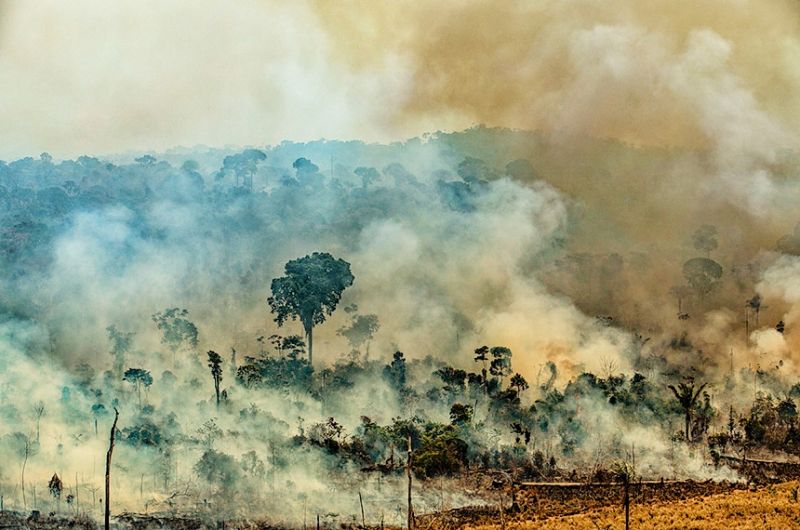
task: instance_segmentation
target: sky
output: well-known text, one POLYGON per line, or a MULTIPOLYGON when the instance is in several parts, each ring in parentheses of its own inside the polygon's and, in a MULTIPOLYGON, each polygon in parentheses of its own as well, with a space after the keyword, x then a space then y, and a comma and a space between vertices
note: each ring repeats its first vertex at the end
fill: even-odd
POLYGON ((78 0, 69 2, 0 0, 0 159, 48 152, 57 157, 165 149, 176 146, 264 145, 289 140, 327 138, 390 141, 438 130, 458 130, 477 124, 616 138, 635 144, 708 148, 722 135, 735 147, 752 139, 741 130, 757 130, 764 144, 795 146, 800 119, 800 6, 793 0, 614 1, 580 0, 518 2, 440 1, 359 2, 355 1, 120 1, 78 0))

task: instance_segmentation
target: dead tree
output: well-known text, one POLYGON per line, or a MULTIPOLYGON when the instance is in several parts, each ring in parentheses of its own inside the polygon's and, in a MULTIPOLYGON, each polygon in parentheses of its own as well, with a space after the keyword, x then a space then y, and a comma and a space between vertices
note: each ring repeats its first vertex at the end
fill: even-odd
POLYGON ((362 495, 359 489, 358 493, 360 506, 361 510, 362 526, 364 528, 366 528, 365 518, 365 514, 362 495))
POLYGON ((615 464, 615 476, 617 480, 621 481, 623 488, 623 505, 625 517, 625 530, 629 530, 630 526, 630 484, 635 478, 635 464, 625 461, 615 464))
POLYGON ((412 467, 413 463, 412 440, 410 433, 407 438, 407 466, 406 466, 408 482, 407 505, 407 524, 408 530, 413 530, 414 520, 412 502, 412 467))
POLYGON ((110 442, 108 451, 106 457, 105 480, 105 500, 104 523, 104 530, 110 530, 110 477, 112 457, 114 446, 117 422, 119 415, 118 409, 114 406, 115 416, 110 433, 110 442))

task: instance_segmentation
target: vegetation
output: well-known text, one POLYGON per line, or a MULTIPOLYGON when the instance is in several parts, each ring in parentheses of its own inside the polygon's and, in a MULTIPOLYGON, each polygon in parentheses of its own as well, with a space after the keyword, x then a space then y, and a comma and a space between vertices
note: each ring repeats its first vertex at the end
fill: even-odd
POLYGON ((491 476, 493 482, 526 481, 600 482, 638 478, 735 478, 746 463, 800 457, 799 384, 789 361, 794 321, 777 296, 755 293, 757 262, 735 263, 724 252, 728 229, 704 224, 680 234, 686 248, 672 253, 577 252, 565 239, 582 229, 556 191, 539 179, 550 162, 483 154, 484 130, 381 148, 354 143, 326 168, 331 145, 319 143, 187 157, 144 155, 127 164, 86 157, 58 163, 47 157, 0 164, 2 218, 0 358, 0 455, 9 463, 0 474, 0 493, 13 508, 60 512, 70 494, 73 513, 101 509, 100 472, 106 430, 119 417, 113 467, 119 509, 177 511, 199 507, 227 516, 244 507, 292 514, 339 509, 362 493, 369 513, 370 493, 385 488, 387 498, 407 484, 407 470, 419 491, 476 476, 491 476), (664 312, 658 296, 676 298, 679 316, 664 312), (631 462, 631 468, 608 470, 617 461, 631 462))

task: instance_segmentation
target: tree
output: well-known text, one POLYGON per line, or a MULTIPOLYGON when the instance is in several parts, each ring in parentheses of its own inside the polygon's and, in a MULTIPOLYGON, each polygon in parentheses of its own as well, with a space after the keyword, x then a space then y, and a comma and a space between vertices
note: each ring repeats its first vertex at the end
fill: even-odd
POLYGON ((482 375, 484 390, 487 390, 488 369, 487 365, 489 357, 489 347, 485 345, 474 350, 475 355, 473 361, 482 363, 481 375, 482 375))
POLYGON ((395 389, 399 391, 404 390, 406 383, 406 361, 403 352, 398 351, 393 354, 393 359, 391 363, 384 367, 384 376, 395 389))
POLYGON ((197 327, 188 318, 189 313, 187 309, 169 308, 161 312, 156 313, 152 316, 152 320, 156 323, 157 327, 162 333, 161 343, 167 346, 173 354, 173 365, 175 362, 175 355, 178 350, 186 348, 195 348, 198 344, 198 337, 199 333, 197 327))
POLYGON ((720 264, 713 260, 706 258, 694 258, 685 262, 683 266, 683 274, 689 285, 699 297, 701 301, 717 287, 723 274, 723 270, 720 264))
POLYGON ((473 415, 473 407, 469 405, 465 405, 460 403, 455 403, 451 406, 450 413, 450 417, 452 425, 465 425, 471 422, 473 415))
POLYGON ((117 427, 117 423, 119 415, 118 409, 114 407, 115 417, 110 432, 110 442, 106 457, 105 474, 105 498, 104 521, 104 530, 110 530, 110 505, 111 465, 117 427))
POLYGON ((444 389, 449 393, 454 394, 463 391, 465 387, 465 383, 467 375, 466 371, 447 366, 443 366, 434 372, 442 381, 444 384, 444 389))
POLYGON ((530 387, 527 382, 518 372, 511 377, 510 382, 510 386, 516 390, 517 394, 519 394, 530 387))
POLYGON ((242 186, 247 187, 252 190, 253 177, 256 173, 258 169, 258 164, 266 159, 266 154, 260 150, 254 149, 245 149, 242 153, 226 156, 223 160, 223 165, 217 177, 218 179, 223 177, 227 171, 233 171, 236 181, 236 186, 239 186, 239 180, 241 177, 242 186))
POLYGON ((108 412, 105 406, 101 403, 96 403, 91 406, 91 410, 94 420, 95 434, 98 435, 98 418, 106 415, 108 412))
POLYGON ((141 409, 141 388, 143 385, 146 389, 152 384, 153 379, 149 371, 139 368, 130 368, 123 374, 123 380, 133 385, 136 390, 138 399, 139 406, 141 409))
POLYGON ((492 358, 489 370, 491 375, 500 378, 502 386, 502 380, 511 373, 511 359, 512 353, 509 348, 501 346, 491 347, 490 351, 492 358))
POLYGON ((109 325, 106 329, 111 346, 111 354, 114 360, 114 372, 117 378, 122 378, 125 361, 125 355, 130 349, 133 338, 135 334, 131 332, 124 332, 117 329, 115 325, 109 325))
POLYGON ((350 325, 340 328, 336 333, 347 339, 354 351, 359 351, 362 345, 366 343, 366 350, 365 355, 369 357, 369 345, 374 335, 380 327, 377 315, 371 314, 366 315, 357 315, 353 316, 350 325))
POLYGON ((208 365, 211 370, 212 377, 214 382, 216 397, 216 404, 219 408, 220 400, 220 383, 222 379, 222 370, 221 366, 222 360, 221 356, 217 353, 213 351, 208 351, 208 365))
POLYGON ((695 383, 693 378, 688 378, 686 383, 680 382, 677 388, 673 385, 667 386, 673 393, 684 413, 685 418, 685 438, 687 442, 691 442, 691 437, 690 428, 692 411, 698 398, 708 383, 703 383, 700 387, 695 390, 695 383))
POLYGON ((625 530, 629 530, 630 526, 630 484, 636 479, 636 473, 632 464, 626 461, 622 461, 615 463, 612 469, 615 478, 623 484, 623 505, 625 520, 625 530))
POLYGON ((16 432, 9 435, 13 445, 14 451, 22 460, 20 476, 21 480, 21 487, 23 502, 23 507, 26 507, 25 473, 28 459, 37 453, 38 445, 26 434, 20 432, 16 432))
POLYGON ((282 326, 287 320, 299 319, 303 326, 308 345, 309 365, 313 360, 313 327, 325 321, 335 310, 345 289, 353 284, 354 278, 350 270, 350 264, 343 260, 334 258, 330 253, 313 252, 313 254, 287 262, 285 266, 285 276, 273 279, 271 285, 272 294, 267 301, 278 325, 282 326))
POLYGON ((670 288, 670 293, 677 299, 678 307, 678 313, 679 319, 683 314, 683 300, 691 294, 691 290, 688 286, 684 285, 677 285, 670 288))
POLYGON ((707 224, 699 227, 692 235, 692 241, 695 249, 705 252, 707 259, 710 255, 710 252, 714 250, 718 247, 718 232, 716 227, 707 224))

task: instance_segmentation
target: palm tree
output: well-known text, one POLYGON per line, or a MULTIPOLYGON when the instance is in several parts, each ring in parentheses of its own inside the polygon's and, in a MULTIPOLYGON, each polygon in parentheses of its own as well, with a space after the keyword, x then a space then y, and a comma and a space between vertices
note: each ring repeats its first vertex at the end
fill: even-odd
POLYGON ((672 391, 684 412, 685 416, 685 437, 687 442, 691 442, 690 435, 691 412, 702 390, 706 387, 707 383, 703 383, 700 387, 695 390, 695 383, 693 378, 688 378, 686 383, 679 383, 677 389, 673 384, 667 387, 672 391))

